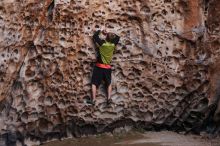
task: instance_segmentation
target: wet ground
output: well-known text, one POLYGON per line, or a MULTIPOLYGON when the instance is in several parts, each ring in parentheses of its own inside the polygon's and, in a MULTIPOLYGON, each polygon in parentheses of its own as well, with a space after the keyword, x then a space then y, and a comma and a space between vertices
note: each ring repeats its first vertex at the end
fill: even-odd
POLYGON ((163 132, 144 132, 146 133, 130 132, 125 134, 115 135, 106 134, 95 136, 91 136, 86 138, 72 139, 68 139, 61 141, 55 141, 44 144, 43 146, 220 146, 220 138, 211 139, 205 136, 185 135, 172 132, 165 131, 163 132))

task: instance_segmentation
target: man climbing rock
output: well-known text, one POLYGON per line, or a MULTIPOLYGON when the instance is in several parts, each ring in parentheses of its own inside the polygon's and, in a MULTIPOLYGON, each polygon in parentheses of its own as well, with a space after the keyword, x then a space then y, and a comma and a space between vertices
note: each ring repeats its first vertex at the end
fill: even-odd
MULTIPOLYGON (((107 89, 107 104, 109 104, 111 100, 110 98, 112 89, 111 80, 111 66, 110 64, 112 59, 113 53, 119 41, 120 37, 113 33, 107 33, 106 38, 105 40, 101 39, 99 36, 101 31, 99 30, 95 32, 93 36, 93 40, 95 44, 97 47, 98 52, 97 61, 95 65, 93 70, 92 81, 92 99, 88 103, 95 104, 96 95, 97 89, 101 83, 103 81, 104 81, 107 89)), ((104 32, 103 32, 104 36, 106 33, 104 32)))

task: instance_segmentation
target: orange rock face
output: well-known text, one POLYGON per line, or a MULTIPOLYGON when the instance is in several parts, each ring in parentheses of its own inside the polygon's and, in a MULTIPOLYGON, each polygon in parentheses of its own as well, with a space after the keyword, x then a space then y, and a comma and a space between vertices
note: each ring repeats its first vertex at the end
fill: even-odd
POLYGON ((10 136, 16 133, 14 143, 25 143, 25 139, 31 138, 31 141, 45 141, 55 138, 78 136, 86 134, 94 134, 113 130, 119 127, 130 126, 153 130, 157 129, 184 130, 191 128, 202 120, 198 115, 199 110, 208 107, 208 99, 215 102, 218 89, 219 72, 214 71, 218 69, 219 45, 219 0, 206 1, 194 0, 116 0, 112 1, 106 0, 42 0, 38 1, 32 0, 2 0, 0 4, 0 106, 0 134, 6 133, 10 136), (103 84, 99 89, 96 106, 87 105, 86 101, 91 95, 91 86, 90 82, 92 71, 96 57, 96 51, 92 39, 93 32, 99 29, 118 34, 122 38, 114 54, 112 64, 113 68, 112 77, 113 83, 112 104, 106 107, 106 97, 105 88, 103 84))

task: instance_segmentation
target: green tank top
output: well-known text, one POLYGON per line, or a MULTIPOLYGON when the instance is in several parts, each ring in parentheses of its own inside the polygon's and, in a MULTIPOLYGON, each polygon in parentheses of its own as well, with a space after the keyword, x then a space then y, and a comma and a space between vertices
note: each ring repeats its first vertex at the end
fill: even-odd
POLYGON ((113 53, 115 48, 115 44, 107 42, 106 42, 101 46, 99 47, 99 51, 101 56, 102 62, 105 64, 110 64, 112 59, 113 53))

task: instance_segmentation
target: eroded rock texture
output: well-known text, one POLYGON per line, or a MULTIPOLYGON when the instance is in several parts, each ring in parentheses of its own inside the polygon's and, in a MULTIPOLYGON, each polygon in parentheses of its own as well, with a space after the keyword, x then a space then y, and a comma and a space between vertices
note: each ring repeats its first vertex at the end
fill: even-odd
MULTIPOLYGON (((202 120, 198 111, 208 106, 208 101, 218 101, 219 79, 220 72, 219 67, 219 21, 220 4, 218 0, 120 0, 9 0, 1 0, 0 5, 0 107, 1 112, 0 131, 6 138, 8 144, 24 144, 24 138, 34 141, 46 141, 52 138, 57 138, 75 136, 80 136, 84 134, 93 134, 112 130, 118 127, 129 126, 140 127, 146 129, 162 129, 187 130, 191 128, 202 120), (94 45, 91 39, 93 32, 98 29, 105 30, 116 33, 122 37, 115 53, 112 64, 113 68, 113 104, 106 108, 106 96, 104 86, 101 86, 98 94, 96 106, 88 106, 85 102, 90 96, 91 89, 90 80, 96 54, 94 45)), ((216 121, 218 121, 218 114, 219 110, 216 110, 216 121)))

